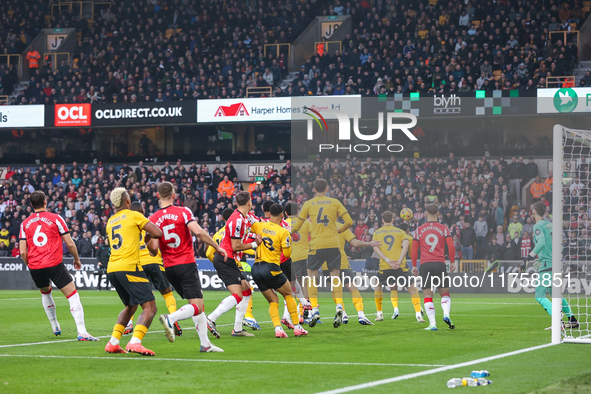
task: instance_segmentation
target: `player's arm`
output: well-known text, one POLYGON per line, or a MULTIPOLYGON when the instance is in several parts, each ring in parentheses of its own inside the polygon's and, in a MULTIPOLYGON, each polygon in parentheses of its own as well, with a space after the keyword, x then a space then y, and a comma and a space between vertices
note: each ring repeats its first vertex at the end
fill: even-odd
POLYGON ((224 261, 226 261, 227 257, 226 253, 211 237, 196 221, 192 220, 186 225, 192 233, 202 241, 212 247, 220 254, 224 257, 224 261))
POLYGON ((412 269, 412 273, 414 276, 418 276, 417 259, 418 261, 418 253, 420 246, 420 241, 416 239, 413 239, 413 243, 411 253, 411 259, 413 268, 412 269))
MULTIPOLYGON (((163 234, 161 230, 154 224, 153 223, 148 221, 144 227, 143 230, 145 230, 144 242, 148 247, 148 243, 153 239, 157 239, 161 238, 163 234)), ((152 254, 152 250, 148 248, 152 254)))
POLYGON ((351 227, 353 223, 352 219, 350 215, 344 206, 339 202, 338 212, 338 216, 343 219, 344 223, 338 231, 340 233, 344 232, 345 231, 351 227))
POLYGON ((206 258, 209 259, 213 264, 213 259, 215 254, 215 250, 212 246, 208 245, 206 252, 206 258))
POLYGON ((450 262, 450 272, 454 272, 455 270, 455 253, 456 255, 455 246, 453 240, 450 234, 445 238, 446 240, 446 244, 447 244, 450 262))
POLYGON ((61 235, 62 239, 65 243, 68 250, 73 257, 74 261, 73 262, 74 268, 77 270, 81 269, 81 265, 80 258, 78 254, 77 248, 75 243, 71 237, 70 233, 66 233, 61 235))
POLYGON ((20 256, 26 265, 28 266, 28 251, 26 239, 21 239, 19 242, 19 246, 20 256))
POLYGON ((410 243, 408 239, 403 239, 402 242, 402 249, 399 258, 396 263, 391 267, 394 269, 398 269, 402 263, 403 260, 406 256, 407 255, 410 243))
POLYGON ((306 201, 303 206, 299 214, 295 223, 292 227, 291 229, 291 233, 293 233, 299 231, 308 216, 309 205, 306 201))
POLYGON ((377 256, 381 258, 383 260, 388 264, 390 265, 391 264, 391 260, 382 252, 380 248, 376 246, 377 247, 373 247, 373 249, 377 256))
POLYGON ((159 241, 156 239, 152 238, 147 242, 145 242, 145 244, 151 256, 154 257, 158 255, 159 245, 159 241))
MULTIPOLYGON (((539 253, 543 250, 546 244, 545 236, 542 231, 538 229, 534 229, 534 238, 535 246, 527 257, 523 261, 523 262, 519 267, 519 272, 525 272, 528 263, 536 258, 539 253)), ((533 268, 536 268, 535 263, 533 268)))
POLYGON ((362 241, 356 238, 355 238, 350 241, 349 242, 351 246, 358 248, 372 247, 375 251, 375 248, 379 248, 382 244, 378 241, 373 240, 369 242, 362 241))
POLYGON ((285 259, 289 259, 291 255, 292 250, 291 243, 291 238, 290 234, 286 231, 283 236, 281 244, 282 248, 282 252, 285 259))

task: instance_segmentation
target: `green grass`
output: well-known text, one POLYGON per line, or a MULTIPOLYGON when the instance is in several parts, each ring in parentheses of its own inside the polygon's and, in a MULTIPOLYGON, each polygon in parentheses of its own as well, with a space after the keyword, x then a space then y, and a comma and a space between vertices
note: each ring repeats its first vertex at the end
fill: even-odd
MULTIPOLYGON (((531 296, 470 296, 452 295, 452 317, 457 328, 450 331, 441 320, 441 308, 436 304, 439 321, 437 332, 424 332, 424 324, 415 323, 413 308, 406 294, 401 294, 400 319, 391 321, 392 305, 384 301, 385 321, 372 326, 360 326, 352 316, 350 323, 335 330, 331 325, 334 303, 327 293, 321 300, 321 312, 326 323, 312 328, 308 337, 294 338, 288 329, 289 339, 276 340, 268 317, 268 305, 259 292, 254 295, 254 314, 264 329, 253 338, 234 338, 230 336, 234 315, 233 311, 221 317, 217 323, 223 338, 213 341, 226 351, 220 354, 199 354, 199 342, 189 320, 181 323, 186 331, 173 345, 166 340, 156 319, 143 343, 156 352, 156 357, 148 358, 137 355, 109 355, 104 352, 106 338, 94 343, 62 340, 76 338, 76 332, 66 299, 58 292, 53 292, 63 336, 55 338, 42 308, 39 293, 35 291, 1 291, 0 296, 0 346, 42 342, 48 343, 14 347, 0 347, 0 393, 47 392, 196 392, 205 388, 208 393, 314 393, 433 369, 440 365, 451 365, 548 343, 551 333, 543 329, 550 325, 550 319, 531 296), (278 361, 311 362, 290 365, 278 361), (345 362, 358 363, 353 365, 338 365, 345 362), (57 356, 61 358, 44 358, 39 356, 57 356), (409 364, 424 364, 428 366, 413 366, 409 364)), ((365 392, 448 393, 445 383, 449 378, 468 376, 472 369, 488 369, 491 373, 492 385, 478 388, 458 388, 454 390, 476 390, 489 393, 572 392, 588 393, 590 377, 589 347, 585 345, 563 344, 467 367, 369 388, 365 392)), ((109 336, 122 306, 115 292, 81 291, 88 331, 95 336, 109 336)), ((206 310, 212 311, 227 292, 206 292, 206 310)), ((365 294, 365 310, 368 315, 376 312, 371 294, 365 294)), ((346 308, 350 315, 356 314, 350 299, 345 298, 346 308)), ((165 311, 164 300, 157 294, 159 311, 165 311)), ((130 337, 124 337, 121 343, 126 344, 130 337)))

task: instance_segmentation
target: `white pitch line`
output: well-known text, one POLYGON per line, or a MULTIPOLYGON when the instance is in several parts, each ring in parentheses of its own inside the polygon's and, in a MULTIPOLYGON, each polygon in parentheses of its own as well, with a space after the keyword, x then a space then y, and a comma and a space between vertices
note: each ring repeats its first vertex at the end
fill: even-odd
POLYGON ((366 366, 409 367, 431 367, 444 366, 441 364, 407 364, 385 363, 372 363, 350 362, 325 362, 303 361, 289 361, 281 360, 277 361, 261 360, 231 360, 209 359, 193 359, 171 358, 156 358, 134 357, 117 357, 79 356, 38 355, 22 355, 0 354, 0 357, 13 357, 36 358, 74 359, 109 360, 138 360, 142 361, 146 360, 167 362, 171 361, 190 362, 203 362, 226 363, 240 363, 277 364, 315 365, 327 365, 350 366, 366 366))
POLYGON ((542 345, 536 346, 505 353, 493 356, 487 357, 453 365, 449 365, 424 371, 413 373, 391 378, 365 383, 317 393, 315 394, 338 394, 365 389, 381 385, 397 382, 447 371, 459 368, 470 366, 511 356, 537 350, 554 345, 550 343, 542 345))

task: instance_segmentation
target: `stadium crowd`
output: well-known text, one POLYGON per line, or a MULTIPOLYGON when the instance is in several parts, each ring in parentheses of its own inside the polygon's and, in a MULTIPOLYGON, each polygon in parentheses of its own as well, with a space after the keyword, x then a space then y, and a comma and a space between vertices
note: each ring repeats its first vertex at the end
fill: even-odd
MULTIPOLYGON (((27 198, 34 190, 43 190, 48 197, 48 210, 62 216, 67 224, 76 243, 81 257, 100 257, 99 249, 106 239, 105 227, 108 219, 114 212, 109 198, 111 190, 121 186, 129 190, 132 201, 138 201, 143 204, 147 215, 154 213, 158 208, 156 189, 158 183, 165 180, 170 181, 177 186, 177 197, 175 203, 190 208, 202 227, 212 234, 224 225, 222 211, 227 207, 235 207, 235 194, 242 189, 242 184, 238 182, 236 170, 230 161, 224 166, 214 168, 196 164, 184 165, 179 161, 175 165, 167 162, 160 168, 145 165, 140 161, 135 169, 126 164, 117 168, 113 165, 105 166, 100 162, 95 166, 79 165, 75 162, 71 165, 44 165, 38 168, 9 168, 0 185, 0 256, 17 256, 20 224, 33 212, 27 198)), ((262 216, 262 203, 269 198, 284 204, 290 197, 289 161, 286 166, 274 171, 261 183, 252 182, 253 210, 257 215, 262 216)), ((198 254, 205 257, 204 244, 199 244, 198 254)), ((64 246, 64 254, 68 255, 68 250, 64 246)))
MULTIPOLYGON (((549 207, 552 200, 552 173, 545 179, 540 179, 538 166, 532 158, 514 157, 507 161, 502 157, 495 159, 484 157, 478 160, 457 159, 452 152, 448 159, 438 158, 405 158, 401 160, 395 158, 363 161, 356 159, 344 161, 317 158, 311 165, 303 167, 293 166, 293 199, 299 203, 313 196, 312 182, 316 174, 329 180, 332 196, 341 200, 354 220, 353 230, 357 238, 366 241, 371 240, 373 232, 381 226, 381 213, 388 210, 395 214, 395 225, 403 222, 398 213, 405 207, 413 209, 414 219, 409 223, 412 231, 425 221, 425 207, 428 202, 440 204, 440 220, 449 227, 453 235, 458 259, 519 260, 527 255, 533 247, 533 232, 532 207, 534 202, 543 201, 549 207), (522 190, 531 180, 535 180, 528 187, 533 203, 528 206, 522 204, 522 190)), ((571 259, 591 256, 588 185, 590 180, 588 163, 584 159, 576 169, 577 175, 565 189, 565 211, 564 244, 567 249, 566 256, 571 259)), ((371 250, 351 248, 346 251, 353 258, 366 259, 366 267, 376 263, 371 250)))
MULTIPOLYGON (((534 180, 528 188, 534 202, 543 201, 550 207, 551 199, 552 174, 546 179, 540 179, 537 165, 532 158, 526 161, 522 157, 473 160, 457 159, 452 152, 447 159, 440 158, 359 160, 342 161, 317 158, 306 168, 293 167, 289 160, 283 168, 274 170, 263 182, 257 183, 253 177, 247 187, 252 196, 254 213, 263 217, 262 204, 269 199, 281 204, 294 199, 299 205, 313 196, 312 183, 316 176, 325 177, 330 183, 331 195, 342 201, 354 220, 353 232, 360 240, 371 240, 372 233, 381 226, 380 214, 388 209, 395 213, 395 224, 402 223, 399 213, 404 206, 413 210, 412 231, 425 220, 424 204, 434 202, 440 204, 441 221, 451 228, 459 259, 517 260, 527 255, 533 246, 531 206, 522 206, 521 190, 529 181, 534 180), (292 197, 292 172, 295 178, 292 197)), ((48 209, 62 216, 68 225, 82 257, 101 257, 100 247, 105 244, 105 225, 113 210, 109 198, 110 191, 121 185, 131 191, 132 200, 142 202, 148 215, 157 210, 156 185, 167 179, 177 186, 177 204, 189 207, 203 228, 212 234, 224 225, 221 213, 225 207, 235 207, 235 196, 243 187, 231 162, 215 168, 194 163, 186 165, 179 161, 175 165, 167 162, 160 168, 140 162, 134 169, 127 164, 119 167, 99 165, 43 165, 38 168, 9 168, 0 185, 0 256, 18 255, 18 235, 20 223, 32 212, 26 197, 35 190, 43 190, 49 198, 48 209)), ((576 169, 576 176, 565 188, 564 240, 565 252, 570 259, 587 258, 591 255, 588 185, 591 178, 588 164, 584 159, 576 169)), ((375 263, 371 249, 346 248, 350 258, 367 259, 369 269, 375 263)), ((198 254, 204 256, 203 244, 198 244, 198 254)))
MULTIPOLYGON (((277 96, 362 94, 367 95, 418 92, 467 92, 477 89, 491 90, 510 89, 532 90, 546 85, 547 76, 568 76, 578 61, 576 39, 569 34, 566 41, 550 35, 551 31, 569 31, 584 21, 585 15, 578 0, 539 4, 535 1, 463 2, 400 2, 389 0, 370 5, 368 1, 355 2, 314 0, 270 2, 199 2, 195 0, 143 1, 136 2, 113 0, 110 6, 97 12, 93 24, 72 12, 53 16, 46 27, 44 17, 49 12, 52 2, 27 0, 0 7, 0 53, 20 54, 43 27, 76 29, 82 34, 70 65, 64 61, 57 65, 41 59, 24 91, 14 101, 19 104, 42 103, 171 101, 206 98, 244 97, 247 87, 273 86, 277 96), (317 15, 352 15, 354 30, 342 43, 342 51, 327 53, 322 49, 303 64, 295 79, 283 91, 278 85, 288 72, 287 53, 270 51, 265 56, 264 45, 272 43, 292 43, 317 15)), ((16 67, 0 65, 0 94, 10 94, 16 81, 16 67)), ((590 72, 578 83, 589 87, 591 76, 590 72)))

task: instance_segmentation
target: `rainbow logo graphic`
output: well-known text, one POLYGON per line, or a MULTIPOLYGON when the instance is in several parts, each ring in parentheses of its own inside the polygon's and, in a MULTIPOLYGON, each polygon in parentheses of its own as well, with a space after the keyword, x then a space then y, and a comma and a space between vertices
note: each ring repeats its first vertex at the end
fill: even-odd
POLYGON ((304 111, 309 111, 317 115, 320 119, 308 112, 305 112, 306 114, 315 120, 322 130, 324 130, 322 125, 320 122, 321 119, 323 123, 326 128, 328 131, 328 127, 326 122, 323 116, 317 111, 308 107, 304 107, 304 111))

